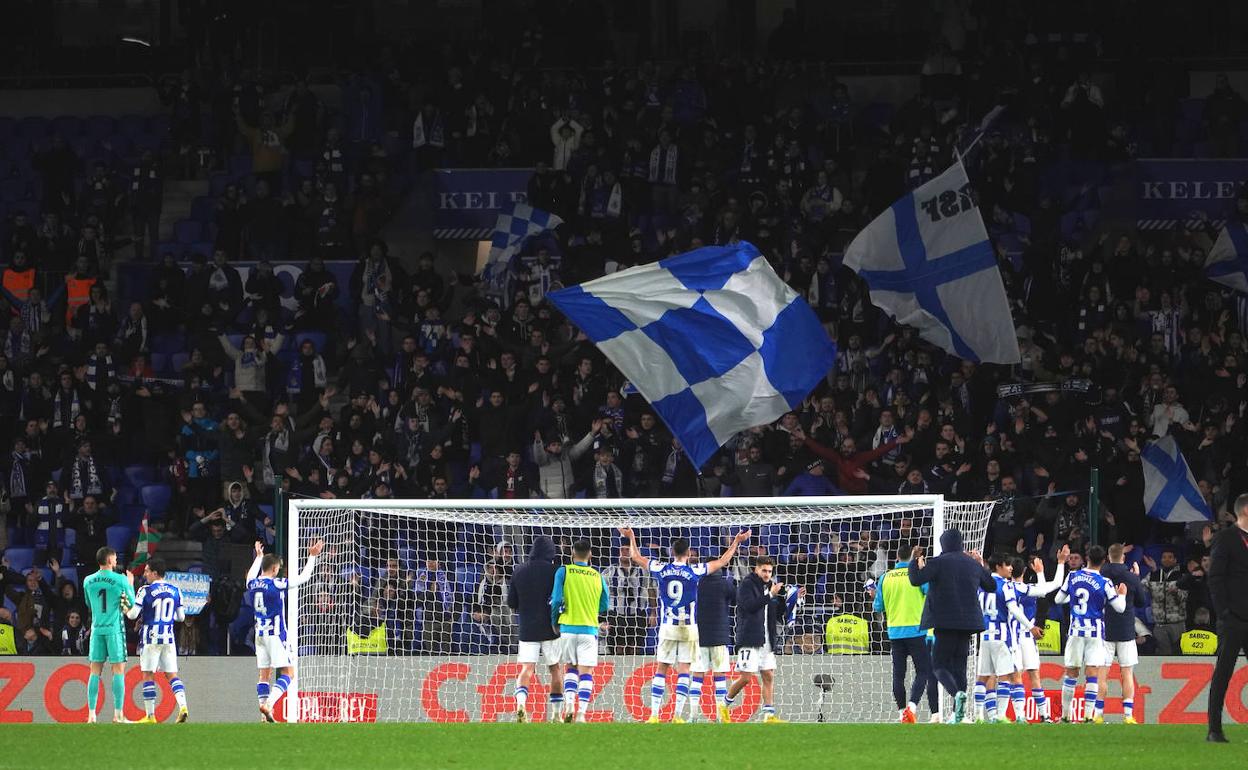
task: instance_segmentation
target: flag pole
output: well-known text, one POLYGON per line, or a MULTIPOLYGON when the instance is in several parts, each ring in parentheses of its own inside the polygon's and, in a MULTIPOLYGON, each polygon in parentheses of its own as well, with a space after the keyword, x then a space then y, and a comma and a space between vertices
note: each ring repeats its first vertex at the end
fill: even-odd
POLYGON ((1098 544, 1099 540, 1099 467, 1092 467, 1090 477, 1089 500, 1088 510, 1089 514, 1089 543, 1098 544))

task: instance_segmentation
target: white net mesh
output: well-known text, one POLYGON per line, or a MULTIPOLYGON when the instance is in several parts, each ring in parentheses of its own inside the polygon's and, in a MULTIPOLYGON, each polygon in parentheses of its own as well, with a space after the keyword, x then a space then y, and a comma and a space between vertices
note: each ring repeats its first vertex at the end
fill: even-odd
MULTIPOLYGON (((425 501, 385 507, 382 501, 356 501, 354 507, 332 508, 292 501, 292 527, 301 566, 309 543, 322 537, 328 546, 311 580, 290 599, 298 654, 297 681, 303 720, 343 719, 345 702, 366 704, 345 711, 384 721, 496 721, 513 719, 517 628, 506 602, 508 580, 538 534, 553 538, 562 564, 570 561, 571 543, 583 537, 594 546, 592 565, 604 573, 611 593, 611 607, 604 617, 589 720, 626 721, 649 717, 658 621, 656 586, 643 569, 628 565, 618 527, 633 526, 644 555, 665 559, 672 539, 686 537, 700 559, 718 558, 735 531, 749 527, 754 533, 725 570, 734 583, 746 574, 752 557, 764 553, 776 559, 776 579, 805 588, 805 601, 784 633, 776 674, 775 706, 782 717, 792 721, 874 722, 895 719, 889 654, 882 619, 873 613, 869 584, 915 545, 935 548, 932 503, 813 498, 738 501, 728 500, 639 501, 613 506, 537 501, 523 508, 479 505, 466 501, 436 507, 425 501)), ((982 547, 991 503, 944 503, 945 526, 962 529, 969 547, 982 547)), ((547 670, 539 665, 527 704, 534 719, 547 717, 547 670)), ((757 685, 750 685, 734 710, 734 721, 752 718, 761 704, 757 685)), ((696 716, 714 718, 715 692, 707 674, 696 716)), ((662 716, 670 719, 675 676, 670 676, 662 716)))

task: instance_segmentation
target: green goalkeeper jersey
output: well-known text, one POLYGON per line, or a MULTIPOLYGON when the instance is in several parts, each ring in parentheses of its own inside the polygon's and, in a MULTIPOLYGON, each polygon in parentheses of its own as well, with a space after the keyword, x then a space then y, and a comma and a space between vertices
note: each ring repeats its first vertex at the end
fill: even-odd
POLYGON ((123 629, 122 619, 124 611, 122 604, 123 596, 127 601, 127 606, 134 605, 135 595, 133 588, 124 576, 110 570, 102 569, 84 579, 84 595, 92 614, 91 635, 122 633, 123 629))

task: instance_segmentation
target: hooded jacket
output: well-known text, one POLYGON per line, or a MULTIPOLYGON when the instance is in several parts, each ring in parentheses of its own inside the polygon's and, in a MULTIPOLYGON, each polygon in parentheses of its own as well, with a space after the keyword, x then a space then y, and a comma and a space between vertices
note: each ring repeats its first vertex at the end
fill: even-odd
POLYGON ((980 632, 985 629, 983 614, 979 601, 977 588, 991 593, 996 591, 996 584, 989 572, 980 564, 963 551, 962 533, 957 529, 950 529, 940 535, 942 553, 927 560, 925 566, 919 567, 918 560, 910 560, 908 567, 908 576, 912 586, 929 585, 921 622, 921 628, 953 631, 980 632))
POLYGON ((735 595, 734 586, 726 574, 726 570, 720 570, 703 577, 698 583, 696 599, 695 616, 699 638, 699 646, 712 647, 731 644, 732 640, 730 612, 735 595))
POLYGON ((516 568, 508 588, 506 605, 516 612, 520 642, 537 642, 555 640, 558 636, 550 621, 550 599, 557 567, 555 563, 556 553, 554 542, 550 537, 542 535, 535 539, 530 549, 528 561, 516 568))

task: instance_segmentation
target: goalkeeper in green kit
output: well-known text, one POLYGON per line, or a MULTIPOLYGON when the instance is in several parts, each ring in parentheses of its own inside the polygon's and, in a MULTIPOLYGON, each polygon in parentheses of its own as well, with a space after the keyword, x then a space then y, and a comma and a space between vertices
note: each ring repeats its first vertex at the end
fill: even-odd
POLYGON ((115 723, 126 723, 123 713, 125 694, 124 674, 126 657, 126 645, 122 618, 124 611, 134 604, 133 574, 116 572, 117 552, 105 546, 97 551, 98 571, 84 579, 84 596, 90 607, 92 618, 88 656, 91 667, 87 690, 88 706, 88 723, 96 723, 101 671, 107 661, 112 667, 111 681, 115 723))

